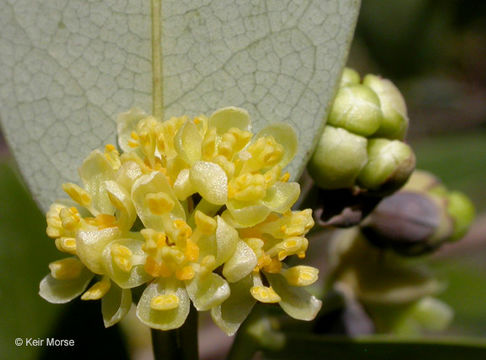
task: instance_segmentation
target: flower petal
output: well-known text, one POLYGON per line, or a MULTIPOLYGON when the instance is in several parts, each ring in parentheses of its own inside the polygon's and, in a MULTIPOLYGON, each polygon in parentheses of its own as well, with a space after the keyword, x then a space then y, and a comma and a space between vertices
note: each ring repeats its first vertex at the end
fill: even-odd
POLYGON ((211 315, 213 320, 226 334, 230 336, 236 333, 241 324, 246 318, 250 312, 256 301, 250 294, 250 289, 253 284, 251 276, 246 276, 246 277, 237 282, 230 284, 231 296, 221 304, 211 309, 211 315))
POLYGON ((201 147, 203 138, 202 138, 196 125, 191 121, 186 121, 176 134, 174 141, 175 148, 178 153, 184 161, 190 165, 192 165, 197 161, 201 159, 201 147))
POLYGON ((182 169, 179 173, 174 183, 174 192, 178 199, 182 201, 186 199, 195 192, 196 192, 191 183, 190 178, 190 169, 182 169))
POLYGON ((259 202, 253 205, 248 205, 234 200, 227 202, 227 208, 232 218, 230 223, 233 223, 239 227, 250 227, 255 225, 265 220, 271 211, 268 207, 259 202))
POLYGON ((199 274, 193 279, 186 284, 186 290, 195 307, 199 311, 205 311, 211 309, 211 308, 220 304, 228 298, 230 294, 230 288, 227 282, 220 276, 213 273, 207 274, 199 274))
POLYGON ((120 233, 119 229, 115 227, 107 228, 106 229, 90 231, 79 231, 76 238, 76 252, 81 261, 93 272, 99 274, 103 274, 105 271, 102 254, 105 247, 114 240, 119 237, 120 233))
POLYGON ((39 295, 43 298, 51 303, 67 303, 78 296, 85 291, 94 274, 85 267, 83 269, 77 278, 64 280, 60 280, 53 278, 50 274, 44 277, 40 282, 39 295))
POLYGON ((117 219, 119 227, 124 231, 128 231, 132 226, 135 220, 137 215, 134 207, 129 193, 125 189, 120 186, 114 181, 106 181, 105 184, 106 189, 109 198, 114 207, 118 210, 117 219))
POLYGON ((131 290, 126 289, 122 289, 115 284, 112 283, 110 289, 107 294, 104 295, 102 299, 102 312, 104 324, 105 327, 109 327, 117 323, 127 314, 131 307, 132 301, 131 290))
POLYGON ((197 161, 190 170, 190 180, 195 190, 205 199, 209 202, 218 205, 223 205, 227 201, 228 183, 227 175, 221 167, 214 163, 202 161, 197 161))
POLYGON ((133 130, 134 132, 139 121, 148 116, 142 109, 134 107, 128 111, 123 113, 119 114, 116 121, 117 123, 118 143, 123 152, 128 152, 133 151, 133 148, 128 145, 129 140, 131 139, 131 134, 133 130))
POLYGON ((238 282, 249 274, 254 269, 258 262, 257 258, 254 252, 245 242, 240 240, 237 244, 236 248, 233 254, 229 260, 225 264, 223 268, 223 276, 231 283, 238 282))
POLYGON ((295 203, 299 197, 300 193, 300 185, 294 182, 288 183, 282 182, 278 182, 268 189, 265 197, 262 202, 266 206, 272 210, 278 213, 283 213, 289 210, 295 203))
POLYGON ((182 283, 161 278, 147 286, 142 295, 137 306, 136 314, 140 321, 152 328, 163 330, 170 330, 178 328, 184 323, 189 313, 190 307, 190 300, 182 283), (152 307, 152 300, 157 297, 166 295, 175 296, 178 302, 177 306, 166 310, 157 310, 152 307))
POLYGON ((234 252, 236 248, 239 237, 238 232, 219 216, 217 217, 216 240, 216 250, 215 265, 216 267, 222 264, 228 260, 234 252))
POLYGON ((234 107, 227 107, 216 110, 210 117, 209 120, 209 126, 216 128, 219 135, 223 134, 232 128, 237 128, 244 131, 249 131, 251 126, 248 112, 242 108, 234 107))
POLYGON ((304 289, 305 288, 289 286, 285 278, 279 274, 264 273, 267 279, 277 294, 281 297, 281 301, 279 303, 282 308, 287 314, 296 319, 309 321, 314 319, 323 303, 304 289))
MULTIPOLYGON (((118 286, 124 289, 133 288, 145 283, 152 278, 145 272, 143 264, 145 261, 146 255, 141 246, 146 242, 140 239, 119 239, 106 246, 103 252, 103 257, 106 273, 118 286), (130 271, 125 271, 120 266, 120 261, 117 262, 117 247, 120 247, 126 251, 131 252, 131 256, 125 259, 130 262, 130 271)), ((124 260, 120 254, 118 259, 124 260)))
POLYGON ((115 171, 108 160, 103 153, 98 150, 95 150, 85 159, 82 165, 79 169, 79 174, 86 190, 91 195, 92 201, 92 207, 97 211, 104 214, 114 214, 115 209, 109 199, 106 189, 105 181, 111 180, 115 180, 115 171))
POLYGON ((264 136, 272 136, 276 141, 278 143, 283 146, 284 150, 284 154, 281 160, 279 165, 283 168, 293 159, 297 152, 298 146, 298 142, 296 134, 292 126, 285 123, 274 123, 264 128, 256 135, 255 139, 264 136))
POLYGON ((168 195, 174 203, 174 206, 171 211, 172 214, 181 219, 185 220, 185 213, 183 208, 176 196, 165 175, 160 172, 155 171, 150 174, 142 176, 133 184, 131 197, 138 215, 145 227, 160 231, 164 231, 162 216, 152 213, 146 203, 146 195, 153 193, 164 193, 168 195))

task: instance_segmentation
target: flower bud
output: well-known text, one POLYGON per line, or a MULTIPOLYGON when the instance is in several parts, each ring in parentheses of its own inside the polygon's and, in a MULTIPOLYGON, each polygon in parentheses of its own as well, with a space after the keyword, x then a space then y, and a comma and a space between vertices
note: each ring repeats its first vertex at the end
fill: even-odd
POLYGON ((447 210, 449 214, 452 218, 454 222, 454 231, 449 241, 454 241, 458 240, 464 236, 467 232, 473 220, 475 215, 475 211, 474 206, 467 196, 462 193, 457 191, 454 191, 448 194, 447 200, 448 202, 447 210))
POLYGON ((362 225, 362 231, 370 242, 381 248, 391 248, 400 254, 410 256, 423 254, 436 249, 446 242, 458 240, 465 235, 474 217, 474 207, 470 200, 462 193, 455 191, 450 191, 433 175, 424 171, 415 171, 408 182, 401 191, 391 196, 384 198, 362 225))
POLYGON ((365 85, 357 84, 353 84, 341 88, 338 90, 328 117, 328 124, 343 128, 358 135, 367 136, 374 134, 379 128, 382 121, 382 112, 380 108, 380 101, 375 92, 365 85))
POLYGON ((334 189, 352 187, 356 178, 367 161, 367 140, 363 137, 351 133, 344 129, 331 126, 326 126, 322 134, 316 149, 308 165, 309 172, 318 186, 327 189, 334 189))
POLYGON ((339 86, 340 88, 346 86, 360 83, 360 77, 359 73, 355 70, 350 68, 345 68, 343 71, 340 82, 339 86))
POLYGON ((412 174, 406 184, 404 185, 403 190, 418 191, 428 191, 433 188, 437 188, 441 183, 437 177, 430 173, 426 171, 416 169, 412 174))
POLYGON ((383 114, 382 120, 379 128, 375 134, 375 136, 393 139, 403 139, 407 131, 409 122, 406 105, 402 95, 395 85, 390 80, 382 78, 378 76, 369 74, 364 77, 363 84, 374 90, 380 101, 382 114, 383 114))
POLYGON ((422 192, 405 191, 401 191, 383 199, 362 225, 362 231, 368 241, 379 248, 390 248, 401 255, 410 256, 421 255, 439 247, 453 232, 453 222, 446 210, 444 198, 422 192))
POLYGON ((408 179, 415 167, 415 156, 411 148, 406 144, 397 140, 373 139, 368 141, 368 162, 358 176, 357 181, 360 186, 372 191, 382 193, 390 193, 400 188, 408 179))

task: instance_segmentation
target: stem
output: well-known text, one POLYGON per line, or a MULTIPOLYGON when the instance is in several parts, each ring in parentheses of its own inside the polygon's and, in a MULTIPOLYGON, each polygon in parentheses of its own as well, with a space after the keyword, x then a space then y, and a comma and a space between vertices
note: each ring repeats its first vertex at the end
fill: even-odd
POLYGON ((252 311, 247 319, 245 320, 236 334, 232 345, 228 354, 225 360, 248 360, 252 359, 254 355, 259 349, 259 347, 255 340, 248 332, 248 326, 253 319, 249 318, 254 316, 252 311))
POLYGON ((197 336, 198 314, 195 308, 191 304, 191 310, 185 322, 179 329, 164 331, 153 329, 151 330, 153 351, 155 360, 198 360, 198 338, 197 336))
POLYGON ((226 359, 229 360, 249 360, 253 358, 254 354, 258 351, 258 347, 253 340, 246 332, 242 331, 238 331, 235 337, 234 341, 226 359))
POLYGON ((162 76, 162 59, 161 36, 161 14, 162 0, 151 0, 152 30, 152 80, 153 86, 152 90, 153 106, 153 116, 160 120, 163 120, 163 99, 162 76))

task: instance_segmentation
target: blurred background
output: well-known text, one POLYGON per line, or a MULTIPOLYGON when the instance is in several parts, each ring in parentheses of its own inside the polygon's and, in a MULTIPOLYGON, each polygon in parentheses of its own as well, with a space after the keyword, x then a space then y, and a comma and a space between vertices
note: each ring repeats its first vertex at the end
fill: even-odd
MULTIPOLYGON (((418 168, 430 170, 441 178, 448 188, 463 191, 471 198, 477 208, 477 219, 468 235, 458 243, 445 246, 430 259, 437 275, 449 285, 440 297, 455 310, 455 319, 446 334, 464 336, 486 336, 486 212, 486 2, 478 0, 363 0, 361 12, 348 64, 362 73, 375 73, 391 79, 402 91, 407 103, 411 122, 408 139, 417 154, 418 168)), ((65 305, 50 305, 37 295, 39 281, 48 271, 47 264, 60 257, 53 243, 45 234, 45 220, 23 184, 3 138, 0 132, 0 309, 2 309, 0 325, 0 353, 4 359, 45 359, 89 357, 95 359, 105 356, 118 359, 130 358, 150 359, 150 340, 145 328, 137 328, 135 336, 128 336, 119 327, 103 330, 99 303, 75 301, 65 305), (44 338, 48 336, 76 340, 76 348, 56 354, 56 348, 28 347, 15 348, 13 340, 17 337, 44 338)), ((225 336, 217 329, 207 328, 202 335, 201 344, 203 357, 214 359, 218 351, 214 337, 224 340, 225 336)))

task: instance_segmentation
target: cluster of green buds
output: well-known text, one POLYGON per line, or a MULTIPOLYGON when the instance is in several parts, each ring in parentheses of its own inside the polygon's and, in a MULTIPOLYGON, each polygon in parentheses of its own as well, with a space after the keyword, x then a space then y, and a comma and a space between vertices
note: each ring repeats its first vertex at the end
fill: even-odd
POLYGON ((435 250, 443 244, 449 242, 457 241, 465 235, 474 218, 474 207, 469 198, 459 191, 450 191, 434 176, 428 172, 416 170, 403 188, 398 192, 384 199, 361 225, 363 233, 369 241, 379 247, 390 248, 400 254, 410 256, 423 254, 435 250))
POLYGON ((445 329, 452 320, 453 312, 449 306, 435 297, 445 287, 433 275, 423 263, 412 262, 409 258, 403 257, 390 250, 386 250, 373 246, 363 235, 358 227, 338 231, 332 240, 329 256, 332 268, 330 278, 330 288, 343 294, 346 299, 346 306, 357 304, 364 308, 364 312, 373 325, 373 332, 401 335, 419 335, 423 330, 438 331, 445 329))
POLYGON ((391 81, 374 75, 366 75, 361 83, 359 73, 347 67, 343 73, 339 88, 330 109, 326 125, 313 155, 308 165, 309 173, 320 188, 329 190, 359 187, 360 190, 379 195, 392 193, 405 183, 415 167, 415 157, 411 148, 403 142, 408 126, 407 106, 400 92, 391 81))
POLYGON ((114 145, 106 145, 104 151, 95 150, 86 159, 78 171, 84 186, 68 183, 62 186, 71 199, 55 202, 47 213, 47 234, 54 239, 58 249, 71 256, 49 264, 50 272, 40 283, 40 296, 53 303, 65 303, 80 295, 82 300, 101 300, 105 326, 112 326, 127 313, 132 304, 132 290, 142 291, 137 304, 137 316, 145 324, 155 329, 168 330, 181 327, 193 305, 199 311, 209 311, 216 324, 228 334, 234 334, 256 302, 278 303, 285 312, 296 319, 312 320, 321 306, 321 302, 304 289, 317 280, 318 270, 305 265, 288 266, 283 261, 292 255, 304 259, 308 245, 306 234, 314 224, 310 209, 299 211, 290 210, 300 194, 299 184, 289 181, 290 175, 283 170, 296 153, 297 141, 292 127, 274 123, 253 136, 248 114, 244 109, 230 107, 218 110, 209 117, 175 117, 163 122, 135 108, 118 117, 118 139, 120 151, 114 145))

